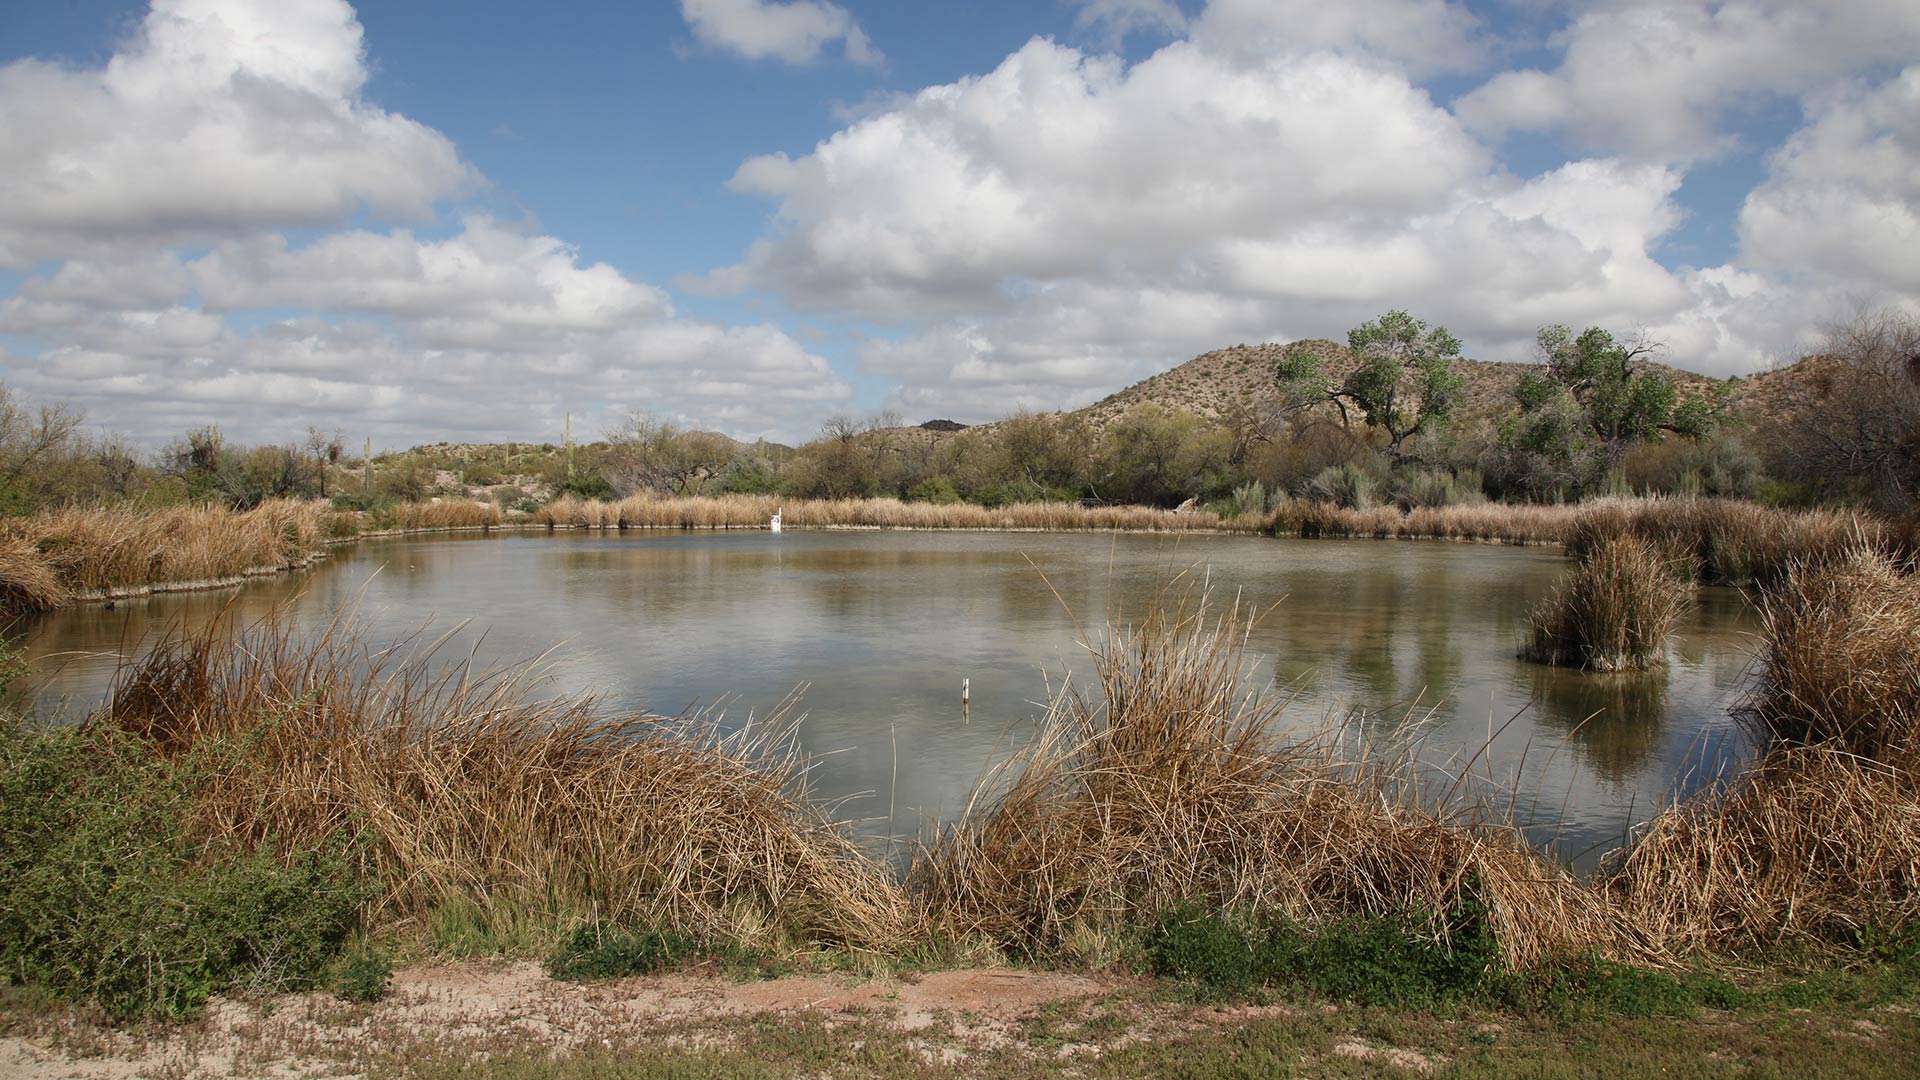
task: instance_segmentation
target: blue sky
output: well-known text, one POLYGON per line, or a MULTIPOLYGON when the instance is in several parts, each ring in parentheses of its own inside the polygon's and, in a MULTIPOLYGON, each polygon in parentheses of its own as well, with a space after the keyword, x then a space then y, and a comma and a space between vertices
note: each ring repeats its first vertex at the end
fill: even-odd
POLYGON ((435 439, 551 439, 568 412, 589 432, 636 410, 745 437, 804 438, 833 412, 969 419, 1083 404, 1207 349, 1244 341, 1330 336, 1393 306, 1448 325, 1481 357, 1525 360, 1541 323, 1597 324, 1661 342, 1666 361, 1721 376, 1760 370, 1813 346, 1824 327, 1864 307, 1920 304, 1920 12, 1881 0, 1829 4, 1383 0, 1334 5, 1296 0, 1066 0, 959 4, 706 0, 550 5, 414 0, 353 8, 342 0, 79 0, 0 13, 0 200, 0 366, 16 395, 82 407, 97 425, 151 441, 209 421, 242 439, 287 439, 311 424, 394 446, 435 439))

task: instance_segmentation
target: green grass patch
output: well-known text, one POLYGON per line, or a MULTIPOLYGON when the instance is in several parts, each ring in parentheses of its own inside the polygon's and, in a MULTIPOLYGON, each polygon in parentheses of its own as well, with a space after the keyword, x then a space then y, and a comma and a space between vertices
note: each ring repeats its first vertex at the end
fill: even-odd
POLYGON ((663 973, 698 963, 717 966, 734 974, 761 977, 773 973, 767 958, 734 942, 708 940, 678 933, 651 929, 638 929, 588 922, 564 935, 545 959, 545 968, 553 978, 571 981, 597 981, 663 973))
POLYGON ((1152 973, 1191 984, 1203 997, 1243 997, 1264 989, 1295 988, 1330 998, 1366 1004, 1423 1007, 1480 993, 1496 986, 1505 975, 1501 954, 1483 908, 1471 899, 1437 921, 1415 912, 1392 916, 1346 918, 1308 927, 1290 920, 1181 907, 1164 913, 1147 939, 1146 951, 1152 973))

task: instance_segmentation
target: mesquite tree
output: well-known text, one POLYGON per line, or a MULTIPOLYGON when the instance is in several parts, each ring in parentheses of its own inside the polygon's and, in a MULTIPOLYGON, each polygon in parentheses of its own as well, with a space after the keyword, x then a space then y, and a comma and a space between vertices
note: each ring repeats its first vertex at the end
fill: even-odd
POLYGON ((1682 402, 1672 376, 1642 364, 1658 347, 1646 342, 1621 343, 1603 328, 1591 327, 1576 337, 1566 325, 1549 325, 1537 333, 1540 364, 1517 381, 1513 392, 1519 411, 1502 422, 1499 435, 1500 461, 1493 470, 1510 485, 1537 494, 1578 495, 1597 486, 1637 443, 1659 441, 1669 432, 1700 440, 1712 433, 1725 402, 1719 397, 1698 396, 1682 402))
POLYGON ((1275 373, 1283 389, 1297 408, 1328 400, 1339 409, 1343 424, 1350 426, 1352 410, 1358 411, 1368 427, 1386 434, 1386 453, 1396 461, 1409 457, 1407 441, 1444 423, 1464 391, 1465 382, 1455 367, 1462 345, 1444 327, 1432 326, 1396 309, 1349 332, 1348 341, 1359 362, 1337 384, 1325 370, 1323 358, 1309 351, 1294 352, 1281 360, 1275 373))

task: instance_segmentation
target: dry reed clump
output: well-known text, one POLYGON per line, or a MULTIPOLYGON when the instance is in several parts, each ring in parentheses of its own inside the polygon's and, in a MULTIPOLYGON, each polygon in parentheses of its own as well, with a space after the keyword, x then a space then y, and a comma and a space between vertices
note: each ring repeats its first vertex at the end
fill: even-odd
POLYGON ((1182 513, 1141 506, 1088 507, 1073 503, 1023 503, 991 508, 974 504, 906 502, 890 498, 798 499, 749 495, 662 497, 638 494, 616 503, 563 497, 534 513, 533 522, 550 528, 627 529, 764 529, 775 512, 783 513, 783 525, 792 528, 866 528, 1077 531, 1258 531, 1265 521, 1255 517, 1225 519, 1206 511, 1182 513))
POLYGON ((500 507, 492 503, 458 499, 422 503, 408 503, 397 505, 392 510, 394 529, 406 532, 480 528, 485 529, 499 526, 504 521, 500 507))
POLYGON ((1100 685, 1095 699, 1065 692, 1052 703, 1033 742, 990 773, 964 817, 934 837, 912 867, 907 884, 934 933, 1032 956, 1057 955, 1085 936, 1128 932, 1178 904, 1260 911, 1308 923, 1350 916, 1425 913, 1435 937, 1445 935, 1444 914, 1473 899, 1484 905, 1507 960, 1518 967, 1581 952, 1644 959, 1656 954, 1613 916, 1603 897, 1531 848, 1514 828, 1420 804, 1409 767, 1346 754, 1338 731, 1287 741, 1277 731, 1285 702, 1253 690, 1243 670, 1244 622, 1235 613, 1210 625, 1201 609, 1154 609, 1139 626, 1091 647, 1100 685))
POLYGON ((70 601, 70 594, 54 568, 32 540, 24 536, 0 534, 0 614, 19 614, 56 608, 70 601))
POLYGON ((1470 541, 1495 541, 1513 544, 1560 542, 1572 515, 1568 507, 1490 503, 1466 504, 1441 507, 1417 507, 1404 511, 1391 505, 1362 510, 1337 506, 1333 502, 1300 499, 1283 501, 1268 518, 1262 531, 1278 535, 1296 535, 1303 538, 1360 537, 1470 541))
POLYGON ((166 641, 122 674, 99 723, 169 754, 209 746, 220 766, 196 794, 197 826, 213 835, 262 842, 273 837, 294 850, 352 839, 386 890, 370 917, 424 917, 447 902, 467 902, 483 912, 555 920, 584 915, 762 943, 786 940, 870 947, 896 942, 906 919, 900 888, 806 795, 806 765, 779 721, 726 735, 694 719, 604 713, 592 698, 539 699, 530 693, 531 670, 523 665, 483 675, 434 663, 432 646, 372 649, 340 624, 308 637, 268 620, 229 637, 217 625, 192 638, 166 641))
POLYGON ((1677 953, 1744 953, 1784 943, 1851 948, 1872 934, 1901 932, 1920 914, 1920 787, 1911 771, 1868 761, 1830 744, 1815 747, 1778 749, 1726 790, 1668 808, 1618 857, 1606 886, 1625 916, 1677 953))
POLYGON ((1521 654, 1525 660, 1603 672, 1638 670, 1664 663, 1667 641, 1691 604, 1691 583, 1673 569, 1674 562, 1648 541, 1630 534, 1606 538, 1591 549, 1565 582, 1529 615, 1528 640, 1521 654))
POLYGON ((219 507, 191 506, 152 511, 133 508, 68 508, 8 521, 0 530, 0 591, 23 609, 41 608, 78 598, 111 596, 228 583, 248 575, 272 572, 308 562, 323 550, 330 523, 324 504, 272 500, 244 513, 219 507), (49 574, 59 589, 47 587, 49 574))
POLYGON ((1757 728, 1762 741, 1801 745, 1830 742, 1861 757, 1911 768, 1920 764, 1920 579, 1869 547, 1861 546, 1832 561, 1797 563, 1778 588, 1764 595, 1760 690, 1741 714, 1757 728))
POLYGON ((1673 551, 1691 554, 1705 580, 1719 584, 1771 584, 1783 578, 1792 563, 1829 563, 1862 543, 1892 557, 1912 556, 1911 538, 1876 516, 1855 511, 1778 509, 1733 499, 1648 497, 1631 499, 1615 498, 1596 500, 1576 508, 1566 531, 1568 554, 1581 561, 1608 538, 1631 534, 1673 551))

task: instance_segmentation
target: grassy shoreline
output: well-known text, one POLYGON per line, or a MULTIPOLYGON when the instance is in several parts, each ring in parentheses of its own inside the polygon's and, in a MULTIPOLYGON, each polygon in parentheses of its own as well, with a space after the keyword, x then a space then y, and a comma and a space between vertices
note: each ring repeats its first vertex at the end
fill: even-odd
POLYGON ((905 503, 890 499, 784 500, 771 495, 677 498, 638 497, 616 502, 564 498, 522 519, 509 519, 493 504, 459 501, 399 505, 377 512, 334 511, 323 503, 270 502, 248 512, 209 507, 72 509, 0 521, 0 611, 17 614, 160 592, 221 588, 310 565, 337 544, 372 538, 441 532, 515 530, 765 530, 772 514, 784 511, 784 525, 795 530, 882 529, 1030 532, 1217 533, 1308 538, 1360 538, 1561 545, 1581 560, 1599 536, 1632 533, 1691 563, 1708 583, 1739 585, 1775 581, 1795 557, 1829 558, 1855 544, 1904 559, 1917 548, 1916 522, 1896 523, 1857 511, 1786 511, 1733 500, 1698 498, 1610 498, 1559 506, 1486 503, 1433 508, 1343 508, 1324 502, 1286 501, 1267 514, 1224 518, 1206 511, 1183 513, 1146 507, 1037 503, 991 508, 967 504, 905 503))
POLYGON ((1539 985, 1603 986, 1624 976, 1665 986, 1687 968, 1793 954, 1843 963, 1920 953, 1920 782, 1911 757, 1919 688, 1920 600, 1910 572, 1860 548, 1845 562, 1797 561, 1769 610, 1770 633, 1818 619, 1832 648, 1887 662, 1834 661, 1761 686, 1772 744, 1748 777, 1660 812, 1594 877, 1572 876, 1485 803, 1427 784, 1412 760, 1334 729, 1300 734, 1279 723, 1283 703, 1246 681, 1243 615, 1176 596, 1093 643, 1094 681, 1051 702, 1034 738, 987 776, 971 806, 895 864, 855 843, 807 791, 807 769, 779 718, 731 735, 695 720, 607 712, 592 697, 530 697, 528 668, 481 672, 436 662, 432 642, 365 643, 346 625, 304 636, 273 620, 166 640, 123 671, 105 710, 76 728, 9 722, 0 733, 0 812, 13 852, 0 857, 0 957, 10 976, 116 1002, 130 1015, 191 1013, 210 993, 262 964, 275 980, 314 981, 354 936, 434 942, 474 953, 565 950, 567 968, 619 974, 707 956, 843 956, 950 967, 988 961, 1147 971, 1236 996, 1294 984, 1418 1003, 1535 994, 1539 985), (1833 609, 1864 573, 1889 593, 1869 610, 1833 609), (187 953, 128 968, 126 942, 187 953), (1854 715, 1805 716, 1808 685, 1824 686, 1822 710, 1844 702, 1854 715), (53 916, 77 904, 100 918, 91 930, 53 916), (227 957, 181 986, 164 972, 212 962, 227 957), (1845 746, 1806 733, 1844 732, 1845 746), (315 909, 314 894, 346 898, 315 909))

